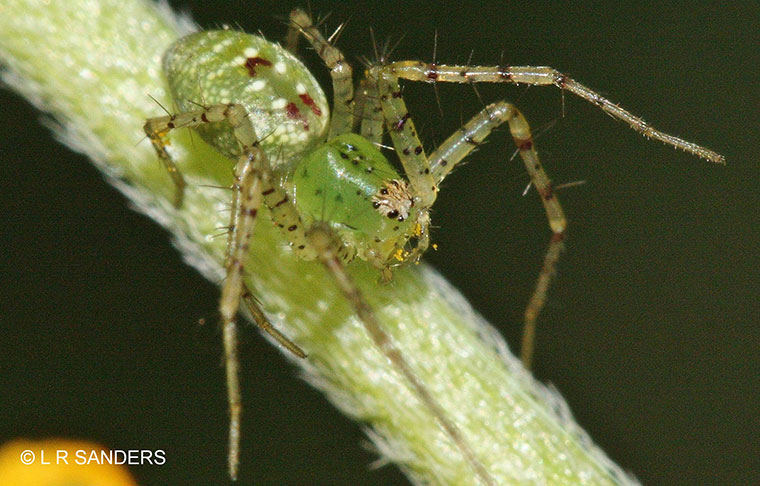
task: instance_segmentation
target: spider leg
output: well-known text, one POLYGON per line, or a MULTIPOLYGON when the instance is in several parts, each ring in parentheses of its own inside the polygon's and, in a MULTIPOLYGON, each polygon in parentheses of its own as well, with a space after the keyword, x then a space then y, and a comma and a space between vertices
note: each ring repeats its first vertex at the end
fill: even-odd
POLYGON ((300 9, 294 9, 290 15, 290 22, 287 43, 288 49, 297 45, 298 35, 301 34, 308 40, 330 71, 333 83, 333 104, 332 115, 329 132, 329 138, 344 133, 351 132, 353 124, 354 106, 353 70, 351 66, 346 60, 341 51, 332 45, 313 24, 311 17, 304 11, 300 9))
POLYGON ((512 105, 502 102, 489 106, 445 142, 427 159, 402 98, 398 83, 399 79, 431 83, 440 82, 467 83, 481 82, 541 85, 553 85, 570 92, 594 104, 611 116, 626 123, 637 132, 716 163, 725 163, 724 157, 706 148, 655 129, 639 118, 574 80, 550 67, 493 67, 440 65, 418 61, 402 61, 370 67, 368 76, 377 83, 385 121, 402 164, 415 192, 423 204, 429 207, 435 199, 437 186, 455 166, 497 126, 505 122, 509 122, 510 130, 533 183, 541 196, 553 233, 536 286, 525 312, 525 323, 521 355, 524 365, 529 366, 532 359, 536 319, 545 302, 550 282, 562 249, 567 223, 556 195, 534 149, 529 127, 523 116, 512 105))
POLYGON ((256 158, 254 154, 259 156, 260 152, 243 153, 235 169, 235 182, 233 186, 233 200, 231 220, 231 230, 228 240, 225 268, 226 273, 219 305, 222 322, 227 387, 230 416, 228 465, 231 478, 236 480, 239 463, 242 404, 239 379, 238 335, 236 319, 240 300, 243 292, 243 271, 248 252, 248 243, 253 234, 255 219, 262 196, 261 179, 255 167, 256 158))
POLYGON ((355 117, 355 124, 359 124, 360 133, 364 138, 377 145, 382 144, 383 128, 383 122, 382 109, 376 83, 372 83, 367 79, 362 79, 359 90, 357 94, 355 108, 356 112, 355 117))
POLYGON ((429 411, 464 457, 484 484, 491 486, 495 483, 478 459, 455 424, 448 418, 447 414, 420 380, 378 321, 372 308, 366 301, 345 268, 343 262, 353 259, 352 248, 342 244, 328 225, 322 222, 317 222, 306 228, 294 203, 282 188, 272 185, 263 190, 264 202, 269 208, 276 225, 281 229, 295 251, 303 258, 309 260, 319 259, 328 270, 334 279, 338 287, 352 306, 374 344, 406 381, 415 395, 429 411))
POLYGON ((158 155, 159 159, 168 172, 175 187, 175 192, 173 204, 176 209, 182 206, 186 184, 185 180, 171 156, 166 149, 165 135, 172 129, 176 127, 176 120, 179 115, 172 115, 148 119, 143 129, 158 155))
POLYGON ((446 412, 439 404, 427 388, 417 377, 409 363, 380 324, 372 308, 366 301, 353 279, 346 270, 340 256, 341 243, 335 237, 330 227, 322 223, 315 223, 307 232, 307 236, 319 259, 331 274, 338 287, 352 306, 378 350, 388 359, 396 370, 401 373, 418 398, 431 413, 468 462, 481 481, 490 486, 496 485, 490 475, 474 453, 456 425, 448 417, 446 412))
POLYGON ((505 101, 499 101, 486 107, 447 139, 430 154, 430 168, 436 183, 440 184, 453 169, 497 127, 506 122, 532 182, 540 196, 546 212, 550 227, 553 232, 535 288, 524 313, 524 325, 521 352, 521 360, 526 367, 530 367, 534 348, 536 320, 545 303, 548 291, 563 245, 567 224, 562 208, 550 181, 541 164, 532 140, 530 128, 525 118, 515 106, 505 101))
POLYGON ((222 322, 227 387, 230 418, 228 463, 230 476, 236 479, 239 463, 242 404, 240 391, 237 323, 236 319, 241 297, 245 300, 257 324, 297 356, 304 357, 306 353, 273 328, 255 303, 243 280, 243 273, 249 250, 249 242, 253 235, 255 220, 261 201, 268 202, 268 197, 281 197, 283 190, 274 188, 273 178, 268 160, 259 147, 255 132, 244 107, 238 104, 219 104, 200 110, 174 115, 149 119, 145 125, 145 132, 153 141, 152 134, 156 136, 157 143, 163 144, 160 138, 172 129, 197 126, 209 123, 228 122, 240 145, 241 152, 235 167, 230 227, 225 256, 225 276, 219 306, 222 322))
POLYGON ((431 207, 437 196, 437 187, 429 166, 428 160, 419 138, 414 124, 403 100, 397 76, 385 66, 374 66, 368 70, 368 83, 375 84, 379 98, 385 124, 388 129, 397 154, 412 188, 412 192, 415 196, 415 202, 426 208, 431 207))
POLYGON ((642 119, 613 103, 596 92, 553 68, 545 66, 515 66, 503 67, 481 66, 441 65, 419 61, 400 61, 376 68, 397 78, 430 83, 440 82, 469 83, 478 82, 524 84, 543 86, 552 85, 572 93, 595 105, 614 118, 626 123, 634 130, 648 138, 652 138, 712 162, 725 164, 724 157, 709 149, 666 133, 652 127, 642 119))
POLYGON ((256 299, 245 283, 243 283, 242 292, 242 298, 255 324, 264 331, 275 339, 275 341, 299 358, 306 358, 307 354, 299 346, 294 343, 273 326, 264 313, 256 299))
POLYGON ((303 258, 309 260, 319 259, 331 273, 338 287, 353 307, 376 347, 386 356, 392 365, 405 379, 415 394, 438 422, 454 444, 460 451, 484 484, 494 485, 493 480, 475 455, 454 423, 449 420, 446 411, 442 408, 413 371, 411 367, 380 324, 371 307, 366 301, 345 268, 343 262, 352 259, 353 255, 350 248, 341 244, 330 227, 326 223, 317 222, 306 228, 293 201, 283 189, 265 180, 264 189, 261 193, 276 225, 281 229, 295 251, 303 258))

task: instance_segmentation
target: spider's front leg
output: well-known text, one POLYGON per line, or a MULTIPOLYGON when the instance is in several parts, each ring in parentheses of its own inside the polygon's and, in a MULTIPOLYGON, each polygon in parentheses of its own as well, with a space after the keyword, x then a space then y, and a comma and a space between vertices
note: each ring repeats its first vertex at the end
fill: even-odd
POLYGON ((627 124, 634 130, 646 137, 654 139, 715 163, 725 164, 725 158, 720 154, 701 146, 666 133, 652 127, 641 118, 636 116, 587 87, 553 68, 545 66, 506 66, 502 67, 486 66, 442 65, 409 60, 396 62, 381 67, 383 72, 397 78, 430 83, 442 82, 463 83, 496 83, 525 84, 539 86, 554 86, 572 93, 597 106, 611 116, 627 124))
POLYGON ((553 233, 535 289, 525 311, 521 359, 526 367, 530 367, 534 346, 536 320, 545 302, 551 280, 562 249, 567 223, 561 206, 548 177, 541 164, 534 146, 529 126, 524 117, 512 104, 502 101, 488 106, 451 136, 427 158, 420 143, 400 92, 397 78, 380 67, 380 72, 376 71, 381 102, 386 122, 395 146, 410 181, 420 181, 414 190, 421 190, 428 200, 435 199, 436 189, 453 168, 467 156, 497 127, 506 122, 533 184, 540 195, 553 233))
POLYGON ((371 67, 368 77, 377 84, 385 122, 404 168, 419 199, 429 206, 434 201, 437 186, 457 163, 467 155, 498 125, 508 121, 513 137, 533 183, 541 196, 553 233, 535 289, 526 309, 521 359, 527 367, 532 360, 536 319, 544 304, 553 273, 561 252, 567 224, 562 209, 535 151, 527 122, 512 105, 502 102, 487 107, 445 142, 427 159, 402 98, 398 82, 399 78, 430 83, 441 82, 468 83, 482 82, 542 85, 553 85, 571 92, 598 106, 613 117, 623 121, 640 133, 716 163, 724 163, 724 157, 708 149, 657 130, 642 120, 588 88, 549 67, 495 67, 439 65, 415 61, 403 61, 371 67))
POLYGON ((431 173, 439 185, 453 168, 476 148, 497 127, 506 122, 533 184, 537 190, 545 209, 552 235, 534 291, 524 312, 524 324, 521 351, 521 360, 528 369, 531 365, 534 348, 536 321, 545 303, 549 287, 562 250, 567 226, 567 222, 564 213, 551 182, 539 160, 527 121, 515 106, 505 101, 499 101, 486 107, 439 146, 430 156, 431 173))
POLYGON ((428 159, 422 146, 402 96, 395 71, 387 66, 376 66, 370 70, 370 80, 376 83, 383 114, 394 145, 413 189, 414 196, 427 208, 434 202, 438 186, 456 165, 460 162, 497 127, 506 122, 533 183, 540 195, 553 233, 536 286, 525 312, 521 359, 526 367, 530 366, 533 352, 536 320, 545 302, 552 276, 561 252, 567 224, 563 211, 546 173, 543 169, 532 141, 529 125, 520 112, 512 104, 502 101, 488 106, 444 142, 428 159))
POLYGON ((382 107, 380 101, 376 82, 371 82, 367 79, 363 79, 360 84, 355 107, 357 113, 355 122, 358 126, 361 135, 368 140, 377 146, 381 146, 383 134, 383 122, 382 107))
MULTIPOLYGON (((375 87, 368 88, 371 94, 375 89, 379 98, 384 122, 390 134, 392 142, 412 189, 415 202, 425 208, 431 207, 437 196, 437 185, 430 168, 427 156, 417 133, 414 123, 403 99, 397 76, 383 66, 378 65, 368 69, 367 81, 375 87)), ((374 122, 370 121, 369 126, 374 122)))

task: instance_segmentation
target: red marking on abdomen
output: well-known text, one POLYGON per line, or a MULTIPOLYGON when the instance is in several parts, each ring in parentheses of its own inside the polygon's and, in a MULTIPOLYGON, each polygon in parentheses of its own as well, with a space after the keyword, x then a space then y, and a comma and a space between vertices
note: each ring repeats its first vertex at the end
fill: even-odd
POLYGON ((265 66, 267 67, 272 66, 272 62, 260 57, 255 57, 251 58, 247 58, 246 62, 245 62, 244 66, 248 71, 251 78, 256 76, 255 68, 259 65, 265 66))
POLYGON ((311 98, 309 94, 306 93, 298 95, 302 102, 310 108, 313 113, 317 116, 321 116, 322 114, 321 110, 317 107, 315 101, 311 98))
POLYGON ((303 124, 304 130, 309 131, 309 125, 306 117, 302 114, 297 106, 293 101, 286 106, 286 113, 288 118, 299 121, 303 124))

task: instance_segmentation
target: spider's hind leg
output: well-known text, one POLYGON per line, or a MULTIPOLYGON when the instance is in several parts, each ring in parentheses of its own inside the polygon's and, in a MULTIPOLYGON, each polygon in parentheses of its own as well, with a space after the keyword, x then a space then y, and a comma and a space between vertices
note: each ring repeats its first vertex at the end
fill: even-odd
POLYGON ((354 97, 353 70, 340 50, 331 44, 331 40, 341 31, 342 25, 330 39, 325 39, 319 29, 314 25, 310 16, 304 11, 300 9, 294 9, 291 13, 288 33, 286 43, 288 49, 293 52, 297 45, 299 35, 303 35, 310 43, 330 71, 333 84, 333 105, 329 133, 329 139, 337 135, 351 132, 354 122, 354 97))
MULTIPOLYGON (((196 111, 150 119, 145 123, 145 131, 162 159, 172 163, 169 174, 175 174, 181 179, 179 173, 171 170, 174 165, 165 149, 163 138, 167 132, 175 128, 196 127, 204 124, 225 122, 230 125, 240 145, 240 154, 235 167, 233 189, 231 218, 225 256, 225 276, 218 308, 221 315, 230 421, 228 462, 230 477, 236 479, 239 462, 239 452, 242 406, 239 379, 237 316, 241 298, 246 301, 257 324, 297 356, 304 357, 303 351, 272 327, 254 301, 243 280, 245 265, 249 251, 249 242, 252 238, 255 221, 260 204, 269 195, 276 193, 269 163, 263 151, 259 148, 256 135, 245 108, 238 104, 218 104, 196 111)), ((178 203, 181 203, 181 189, 185 183, 177 184, 178 190, 178 203)))
MULTIPOLYGON (((222 317, 228 394, 230 410, 229 464, 230 476, 235 480, 239 463, 240 423, 242 408, 239 380, 238 342, 236 320, 241 298, 245 301, 257 325, 295 355, 302 358, 307 355, 296 345, 272 326, 261 311, 243 279, 243 273, 249 250, 249 243, 252 238, 255 219, 262 201, 268 203, 271 197, 279 198, 285 191, 276 186, 269 162, 265 154, 258 146, 256 135, 245 110, 241 105, 228 105, 224 115, 232 127, 242 150, 235 169, 230 229, 225 260, 226 275, 219 306, 222 317)), ((286 194, 283 200, 287 201, 286 194)))
POLYGON ((274 338, 276 342, 282 346, 294 355, 300 358, 306 358, 307 354, 298 346, 273 326, 264 313, 255 297, 246 284, 243 282, 242 293, 242 298, 255 324, 264 331, 274 338))

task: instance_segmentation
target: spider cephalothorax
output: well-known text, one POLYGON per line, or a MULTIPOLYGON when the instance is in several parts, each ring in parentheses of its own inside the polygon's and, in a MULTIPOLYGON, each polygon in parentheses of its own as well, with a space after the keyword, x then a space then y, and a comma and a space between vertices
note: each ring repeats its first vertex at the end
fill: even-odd
MULTIPOLYGON (((426 224, 426 211, 416 204, 408 183, 401 177, 393 166, 374 144, 358 134, 346 133, 337 136, 314 149, 304 156, 290 179, 291 191, 304 223, 324 222, 337 233, 344 247, 352 248, 341 252, 347 262, 355 257, 367 261, 379 269, 384 270, 406 260, 410 253, 406 248, 410 240, 419 236, 421 224, 426 224)), ((303 257, 309 259, 318 257, 308 246, 300 251, 303 257)))

